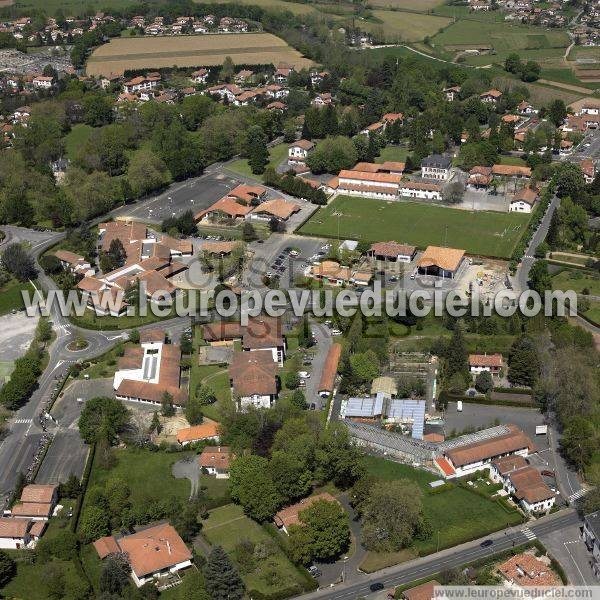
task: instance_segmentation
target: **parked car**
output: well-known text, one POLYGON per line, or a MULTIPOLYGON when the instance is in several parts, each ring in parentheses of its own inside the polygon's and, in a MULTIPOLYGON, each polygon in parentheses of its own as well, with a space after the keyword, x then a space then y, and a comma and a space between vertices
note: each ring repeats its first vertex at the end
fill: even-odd
POLYGON ((331 330, 331 335, 334 336, 338 336, 342 335, 342 331, 334 328, 334 329, 331 330))
POLYGON ((301 379, 307 379, 311 377, 311 374, 306 371, 300 371, 298 374, 301 379))
POLYGON ((481 542, 480 547, 485 548, 492 546, 494 542, 490 539, 488 539, 481 542))
POLYGON ((312 577, 316 578, 321 576, 323 574, 322 573, 316 566, 312 565, 309 568, 308 566, 308 570, 312 577))
POLYGON ((374 592, 383 590, 385 586, 380 582, 374 582, 376 583, 372 583, 369 587, 370 591, 374 592))

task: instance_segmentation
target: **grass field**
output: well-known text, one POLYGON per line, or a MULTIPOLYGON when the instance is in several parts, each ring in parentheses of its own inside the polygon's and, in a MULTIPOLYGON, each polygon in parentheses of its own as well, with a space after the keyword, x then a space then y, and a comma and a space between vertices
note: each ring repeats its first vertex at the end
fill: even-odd
POLYGON ((83 124, 75 124, 69 133, 65 138, 65 148, 68 159, 73 161, 89 138, 93 130, 91 126, 83 124))
POLYGON ((590 301, 590 309, 584 313, 583 313, 585 317, 600 327, 600 302, 594 301, 590 301))
POLYGON ((446 491, 432 494, 428 483, 440 478, 432 474, 404 465, 376 457, 366 457, 368 473, 385 480, 408 479, 417 483, 423 492, 422 500, 424 513, 430 520, 434 534, 426 541, 415 541, 412 554, 405 551, 404 555, 380 553, 368 553, 367 558, 370 569, 375 563, 379 568, 396 563, 400 560, 407 560, 416 554, 421 556, 483 536, 507 526, 521 523, 521 515, 515 510, 510 511, 494 500, 485 498, 459 486, 455 485, 446 491))
POLYGON ((27 282, 20 282, 16 280, 11 280, 0 288, 0 316, 7 314, 13 310, 20 310, 24 308, 24 304, 21 292, 25 290, 32 294, 34 292, 34 288, 27 282))
POLYGON ((386 161, 405 162, 408 155, 408 149, 406 148, 395 146, 387 146, 381 150, 379 156, 375 159, 377 163, 382 163, 386 161))
POLYGON ((106 470, 100 467, 97 453, 93 465, 88 489, 98 486, 102 487, 110 478, 120 478, 126 481, 131 491, 131 502, 134 506, 158 502, 162 500, 174 497, 181 499, 188 499, 192 488, 188 479, 177 479, 172 476, 171 468, 174 463, 191 455, 190 452, 167 453, 133 449, 118 449, 113 450, 118 463, 112 469, 106 470))
POLYGON ((195 36, 116 38, 96 49, 89 58, 86 69, 88 75, 105 75, 121 73, 128 69, 153 69, 176 66, 181 67, 221 65, 226 56, 230 56, 235 64, 260 64, 286 62, 292 64, 298 69, 312 65, 312 61, 303 57, 300 53, 287 45, 282 39, 267 33, 249 33, 245 34, 231 34, 195 36))
POLYGON ((600 296, 600 276, 576 269, 566 269, 552 277, 552 281, 553 289, 566 291, 570 289, 580 294, 586 288, 590 295, 600 296))
POLYGON ((407 10, 419 12, 427 12, 442 4, 444 0, 372 0, 371 4, 377 7, 394 9, 407 10))
POLYGON ((422 40, 426 37, 435 35, 440 29, 448 25, 451 21, 449 18, 438 16, 396 11, 374 10, 373 13, 374 20, 361 22, 363 27, 368 31, 377 33, 382 31, 387 41, 392 42, 413 42, 422 40))
MULTIPOLYGON (((264 176, 260 175, 256 175, 251 172, 247 159, 238 159, 228 164, 227 169, 243 176, 253 178, 262 181, 264 176)), ((270 158, 269 166, 275 168, 287 157, 289 144, 283 143, 270 148, 269 152, 270 158)))
MULTIPOLYGON (((255 5, 267 9, 285 10, 293 13, 294 14, 303 14, 316 13, 317 11, 313 4, 289 2, 282 0, 235 0, 237 2, 244 4, 255 5)), ((223 0, 223 2, 233 2, 234 0, 223 0)), ((201 0, 196 1, 201 2, 201 0)))
MULTIPOLYGON (((30 9, 41 10, 48 15, 54 15, 58 9, 62 10, 64 15, 68 15, 76 17, 89 16, 90 11, 117 9, 122 9, 132 5, 136 4, 136 0, 86 0, 86 2, 81 2, 81 0, 16 0, 14 3, 17 8, 22 9, 30 9)), ((150 4, 155 3, 151 0, 150 4)))
POLYGON ((296 568, 283 553, 266 531, 258 524, 245 516, 241 506, 230 504, 210 511, 208 519, 203 522, 202 534, 214 545, 221 545, 235 561, 235 547, 244 538, 258 544, 263 544, 269 549, 270 555, 264 560, 257 561, 256 567, 253 571, 245 573, 248 565, 243 565, 240 571, 247 587, 250 592, 255 590, 264 594, 273 594, 284 589, 293 589, 297 593, 301 593, 303 581, 300 574, 296 568))
POLYGON ((467 253, 508 259, 525 229, 530 216, 515 213, 473 212, 413 202, 389 202, 345 196, 341 196, 320 210, 300 229, 299 233, 323 237, 337 237, 339 224, 339 237, 370 242, 394 240, 424 248, 428 245, 446 246, 464 249, 467 253))

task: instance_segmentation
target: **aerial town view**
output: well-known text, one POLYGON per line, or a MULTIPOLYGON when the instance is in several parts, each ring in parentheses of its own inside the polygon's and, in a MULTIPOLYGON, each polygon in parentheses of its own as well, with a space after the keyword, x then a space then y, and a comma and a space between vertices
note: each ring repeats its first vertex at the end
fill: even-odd
POLYGON ((600 0, 0 0, 0 597, 17 600, 432 600, 436 598, 600 598, 600 0))

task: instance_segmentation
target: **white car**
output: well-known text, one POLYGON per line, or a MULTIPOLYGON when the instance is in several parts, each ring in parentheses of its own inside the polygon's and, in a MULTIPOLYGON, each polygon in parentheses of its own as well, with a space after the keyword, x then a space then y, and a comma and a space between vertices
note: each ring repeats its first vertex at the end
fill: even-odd
POLYGON ((309 379, 311 376, 311 374, 306 371, 300 371, 298 374, 301 379, 309 379))
POLYGON ((342 335, 342 331, 338 329, 332 329, 331 331, 331 335, 334 336, 338 336, 342 335))

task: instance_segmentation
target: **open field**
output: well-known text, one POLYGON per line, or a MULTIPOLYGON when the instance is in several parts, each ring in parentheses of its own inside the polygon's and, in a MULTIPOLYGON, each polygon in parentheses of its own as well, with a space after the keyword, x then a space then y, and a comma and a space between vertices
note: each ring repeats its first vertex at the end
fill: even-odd
POLYGON ((146 69, 153 69, 176 66, 181 67, 212 66, 222 64, 226 56, 230 56, 235 64, 261 64, 285 62, 293 65, 298 69, 312 65, 312 61, 303 57, 299 52, 289 47, 282 39, 267 33, 247 33, 245 34, 232 34, 193 36, 116 38, 96 49, 89 58, 86 71, 88 75, 99 75, 122 74, 125 70, 146 69))
MULTIPOLYGON (((30 9, 41 10, 48 15, 54 15, 60 8, 65 15, 71 15, 75 17, 82 17, 90 14, 90 11, 118 9, 123 9, 135 4, 136 0, 87 0, 85 3, 80 0, 17 0, 16 1, 11 0, 10 3, 23 10, 30 9)), ((150 4, 156 3, 152 0, 150 0, 150 4)), ((7 6, 3 2, 0 6, 7 6)))
POLYGON ((595 273, 590 273, 577 269, 566 269, 552 277, 552 285, 553 289, 566 291, 571 290, 581 294, 585 289, 591 295, 596 296, 600 296, 600 276, 595 273))
POLYGON ((582 91, 572 90, 569 85, 540 80, 536 83, 528 83, 513 79, 507 76, 498 76, 493 79, 492 85, 501 89, 513 88, 516 86, 526 86, 530 93, 529 101, 535 105, 544 105, 555 99, 559 99, 564 101, 568 105, 575 102, 581 98, 584 93, 589 94, 591 90, 582 91), (544 85, 545 82, 552 85, 544 85))
POLYGON ((79 153, 89 138, 94 129, 90 126, 85 124, 75 124, 65 138, 65 148, 68 160, 73 161, 79 153))
MULTIPOLYGON (((266 9, 271 9, 286 10, 295 14, 302 14, 315 13, 317 12, 312 4, 289 2, 282 0, 235 0, 238 3, 259 6, 266 9)), ((233 2, 234 0, 221 0, 224 2, 233 2)), ((202 0, 194 0, 200 3, 202 0)))
POLYGON ((594 323, 600 327, 600 302, 594 301, 590 301, 590 309, 582 314, 586 317, 586 318, 594 323))
POLYGON ((21 292, 24 290, 32 294, 34 291, 33 287, 27 282, 20 282, 14 279, 13 279, 0 288, 0 316, 4 315, 14 310, 20 310, 24 308, 24 304, 21 292))
POLYGON ((431 245, 443 245, 465 249, 467 253, 508 259, 525 229, 530 216, 515 213, 473 212, 413 202, 389 202, 345 196, 340 196, 327 206, 318 211, 300 230, 302 234, 326 237, 336 237, 339 229, 339 237, 371 242, 391 240, 413 244, 421 248, 431 245))
POLYGON ((249 592, 256 591, 266 594, 273 594, 284 589, 293 591, 297 594, 302 591, 304 582, 298 569, 291 563, 268 533, 258 524, 244 515, 243 510, 239 505, 230 504, 210 511, 208 519, 203 522, 202 534, 214 545, 221 545, 235 562, 235 549, 241 540, 246 539, 257 545, 262 543, 268 550, 269 554, 268 558, 256 562, 256 568, 250 571, 250 565, 244 564, 240 570, 249 592))
POLYGON ((371 4, 376 7, 405 10, 420 12, 427 12, 442 4, 444 0, 372 0, 371 4))
POLYGON ((376 565, 379 569, 412 558, 416 553, 421 556, 477 538, 510 525, 515 525, 521 522, 521 515, 515 510, 510 510, 492 499, 488 499, 458 485, 452 483, 446 491, 431 493, 428 483, 440 478, 432 474, 415 468, 376 457, 366 457, 368 473, 385 480, 407 479, 416 483, 422 490, 423 511, 430 521, 434 534, 425 541, 415 541, 413 547, 400 553, 375 553, 369 552, 365 560, 369 568, 376 565))
MULTIPOLYGON (((253 174, 248 164, 248 159, 238 159, 226 165, 227 169, 245 177, 254 178, 261 181, 263 180, 263 175, 257 175, 253 174)), ((269 149, 269 154, 270 160, 268 166, 275 168, 288 156, 288 150, 289 144, 283 143, 275 146, 269 149)))
POLYGON ((368 31, 373 32, 377 32, 382 31, 388 41, 393 42, 397 41, 408 42, 413 42, 422 40, 426 37, 435 35, 440 29, 448 25, 451 21, 451 19, 444 17, 396 11, 374 10, 373 13, 375 20, 362 22, 362 26, 368 31))

